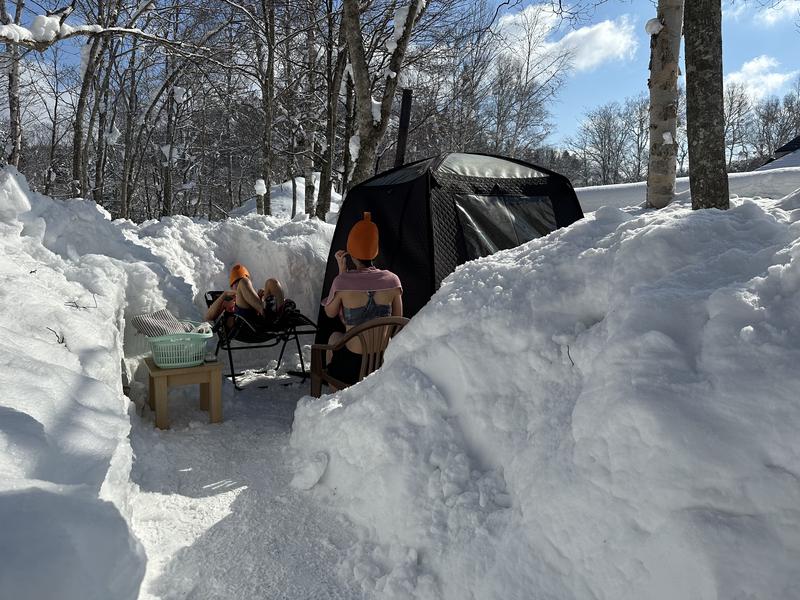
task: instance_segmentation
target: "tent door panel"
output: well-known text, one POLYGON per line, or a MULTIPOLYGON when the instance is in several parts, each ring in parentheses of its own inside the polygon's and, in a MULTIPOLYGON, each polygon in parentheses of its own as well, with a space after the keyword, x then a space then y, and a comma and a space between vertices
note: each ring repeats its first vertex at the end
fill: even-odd
POLYGON ((503 249, 511 248, 547 234, 556 229, 555 215, 549 196, 518 196, 462 194, 455 197, 456 212, 462 232, 468 260, 486 256, 503 249))

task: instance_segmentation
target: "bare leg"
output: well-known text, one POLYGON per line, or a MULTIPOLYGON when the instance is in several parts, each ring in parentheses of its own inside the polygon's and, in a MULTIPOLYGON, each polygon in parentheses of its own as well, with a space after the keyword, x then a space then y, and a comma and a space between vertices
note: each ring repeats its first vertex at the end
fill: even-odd
POLYGON ((207 310, 203 318, 207 321, 213 321, 220 315, 223 310, 223 305, 225 301, 225 297, 234 293, 230 291, 226 291, 219 295, 207 310))
POLYGON ((243 308, 250 308, 254 310, 259 314, 263 314, 264 308, 263 303, 259 297, 250 279, 244 276, 237 284, 236 289, 237 294, 236 301, 237 305, 243 308))
MULTIPOLYGON (((338 342, 344 335, 343 333, 339 332, 333 332, 330 336, 328 342, 330 344, 334 344, 338 342)), ((326 364, 330 364, 333 355, 333 351, 326 351, 326 364)))
POLYGON ((277 279, 270 278, 266 280, 264 287, 264 298, 265 298, 271 295, 275 298, 276 304, 275 303, 276 308, 280 308, 283 304, 285 299, 285 294, 283 286, 277 279))

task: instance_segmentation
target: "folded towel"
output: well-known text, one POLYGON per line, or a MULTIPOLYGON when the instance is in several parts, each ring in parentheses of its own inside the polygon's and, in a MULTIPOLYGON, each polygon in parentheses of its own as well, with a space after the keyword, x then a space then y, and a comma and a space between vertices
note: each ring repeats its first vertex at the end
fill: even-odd
POLYGON ((180 321, 166 309, 162 309, 153 313, 134 316, 132 322, 137 331, 149 337, 157 337, 170 334, 179 333, 185 333, 192 328, 188 326, 180 321))

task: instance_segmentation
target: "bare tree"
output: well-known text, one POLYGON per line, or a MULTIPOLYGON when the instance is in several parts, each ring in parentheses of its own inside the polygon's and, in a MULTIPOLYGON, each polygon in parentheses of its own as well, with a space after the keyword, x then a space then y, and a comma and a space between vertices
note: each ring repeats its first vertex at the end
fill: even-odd
POLYGON ((589 111, 582 122, 575 137, 567 145, 584 160, 586 184, 603 185, 619 183, 623 180, 623 166, 630 137, 630 131, 626 126, 624 111, 617 102, 611 102, 589 111))
POLYGON ((45 194, 51 194, 55 189, 59 173, 63 174, 66 166, 60 161, 61 153, 59 147, 68 132, 68 116, 71 109, 71 94, 74 88, 75 78, 74 68, 62 65, 61 56, 61 50, 56 46, 49 51, 49 60, 45 61, 45 56, 41 56, 38 61, 41 75, 37 80, 42 88, 39 98, 39 103, 43 107, 46 120, 42 125, 49 129, 49 138, 47 144, 47 156, 46 165, 42 170, 44 179, 43 184, 43 190, 45 194))
POLYGON ((794 80, 790 91, 784 96, 783 103, 784 109, 787 114, 788 127, 793 136, 800 135, 800 76, 794 80))
POLYGON ((677 101, 676 155, 677 165, 677 176, 688 176, 688 145, 686 121, 686 97, 685 90, 679 86, 677 101))
POLYGON ((750 132, 750 144, 756 156, 761 162, 772 157, 776 149, 800 133, 797 128, 797 101, 794 95, 790 93, 785 97, 783 104, 778 97, 768 97, 755 104, 752 113, 752 128, 750 132))
POLYGON ((743 84, 734 82, 726 85, 724 89, 725 139, 727 158, 727 167, 730 172, 734 166, 734 158, 740 154, 744 154, 751 117, 751 107, 746 88, 743 84))
MULTIPOLYGON (((93 198, 117 216, 135 219, 156 218, 164 214, 223 216, 252 196, 253 182, 260 177, 271 183, 304 175, 309 186, 316 186, 317 172, 321 171, 315 214, 322 219, 330 210, 330 196, 341 175, 343 190, 355 158, 348 153, 367 147, 351 142, 369 112, 368 134, 377 140, 373 160, 364 161, 367 176, 394 152, 393 128, 399 103, 394 100, 396 86, 415 88, 407 155, 410 160, 451 147, 474 151, 493 150, 530 158, 538 151, 548 127, 547 101, 556 93, 560 73, 547 56, 533 13, 515 49, 497 23, 498 10, 510 3, 487 0, 431 0, 424 11, 398 12, 396 0, 380 0, 361 6, 360 21, 368 95, 357 81, 355 64, 347 67, 349 50, 346 29, 340 22, 344 6, 338 1, 277 3, 272 0, 180 0, 135 3, 131 0, 77 0, 74 19, 89 25, 64 25, 65 14, 42 16, 55 33, 52 39, 25 37, 15 43, 23 72, 19 92, 20 167, 37 188, 61 195, 74 182, 71 193, 93 198), (81 66, 62 60, 59 48, 81 49, 81 66), (397 50, 409 32, 413 37, 401 59, 397 50), (32 49, 55 62, 35 64, 32 49), (504 82, 495 77, 503 69, 504 82)), ((275 201, 268 196, 258 211, 271 212, 275 201)), ((40 10, 56 7, 59 0, 43 0, 40 10)), ((0 103, 7 112, 10 99, 5 93, 0 103)), ((11 122, 0 125, 10 140, 11 122)), ((13 13, 14 0, 4 6, 13 13)), ((313 202, 313 188, 305 196, 313 202)))
POLYGON ((624 119, 629 133, 627 159, 623 165, 626 180, 630 182, 636 182, 644 180, 647 172, 648 158, 650 109, 648 97, 644 93, 638 96, 627 98, 624 103, 623 110, 624 119))
POLYGON ((263 73, 260 71, 261 90, 264 115, 264 128, 262 150, 262 176, 266 183, 266 193, 259 198, 263 205, 258 207, 258 213, 271 215, 271 193, 270 184, 272 176, 273 161, 272 140, 272 133, 274 114, 274 78, 276 46, 275 31, 275 11, 274 0, 262 0, 262 13, 266 25, 264 38, 265 43, 259 46, 265 49, 267 55, 265 63, 262 55, 259 63, 264 65, 263 73))
POLYGON ((316 216, 324 221, 330 208, 333 179, 334 163, 336 156, 336 137, 339 103, 347 55, 344 49, 345 43, 342 29, 336 27, 337 15, 333 0, 326 0, 326 25, 325 74, 327 86, 326 119, 325 138, 320 177, 320 184, 316 208, 316 216))
POLYGON ((564 77, 570 61, 570 53, 566 51, 555 52, 546 47, 550 26, 541 9, 534 7, 519 12, 516 16, 516 27, 511 31, 500 31, 497 36, 504 49, 495 60, 495 70, 489 102, 493 107, 490 123, 493 133, 490 143, 493 151, 516 156, 524 155, 539 147, 549 132, 548 112, 545 104, 554 97, 564 77))
POLYGON ((370 71, 365 48, 360 19, 359 3, 355 0, 343 0, 343 17, 342 26, 345 31, 351 65, 356 98, 356 110, 358 131, 356 140, 351 140, 351 146, 359 148, 351 178, 351 185, 361 182, 372 175, 377 153, 377 147, 385 133, 397 83, 402 70, 403 62, 414 25, 425 8, 425 0, 412 0, 406 9, 396 11, 394 29, 389 48, 389 59, 382 78, 383 89, 379 91, 379 100, 375 100, 372 95, 370 71))
POLYGON ((311 216, 315 214, 315 204, 314 200, 315 190, 314 176, 315 156, 315 141, 318 119, 318 110, 319 102, 316 82, 317 64, 318 57, 317 52, 316 2, 312 0, 305 7, 306 18, 305 39, 305 59, 303 67, 304 83, 303 97, 304 101, 303 136, 304 187, 305 213, 311 216))

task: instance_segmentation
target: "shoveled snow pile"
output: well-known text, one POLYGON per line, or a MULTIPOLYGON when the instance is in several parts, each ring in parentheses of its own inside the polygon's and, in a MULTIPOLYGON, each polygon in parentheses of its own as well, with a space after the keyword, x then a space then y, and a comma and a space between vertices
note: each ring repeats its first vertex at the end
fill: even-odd
POLYGON ((228 276, 233 263, 240 262, 246 265, 255 284, 262 287, 267 278, 274 277, 282 282, 288 295, 304 313, 316 317, 327 258, 334 227, 313 218, 293 221, 277 217, 267 217, 251 213, 240 217, 211 223, 182 216, 169 217, 144 223, 140 226, 131 225, 125 232, 129 240, 146 248, 167 271, 190 286, 188 291, 178 290, 164 295, 169 298, 194 299, 194 304, 200 313, 205 311, 204 293, 209 290, 229 289, 228 276))
POLYGON ((128 221, 114 220, 91 200, 58 201, 30 191, 24 177, 10 167, 0 170, 0 297, 5 308, 0 324, 0 598, 137 599, 148 559, 130 529, 132 497, 139 492, 129 479, 133 457, 129 436, 133 405, 123 393, 123 377, 136 371, 141 353, 148 350, 145 340, 129 324, 132 316, 166 307, 181 318, 199 320, 205 308, 203 292, 227 287, 227 272, 236 260, 247 264, 256 281, 273 276, 284 280, 301 309, 316 311, 333 226, 314 220, 297 221, 250 215, 215 223, 178 216, 137 225, 128 221))
MULTIPOLYGON (((0 593, 3 598, 136 598, 145 563, 144 553, 126 524, 131 448, 126 437, 130 427, 127 398, 123 395, 121 373, 120 308, 124 303, 125 273, 109 258, 88 255, 78 262, 51 252, 45 245, 52 230, 31 210, 52 207, 52 199, 30 195, 23 177, 10 169, 0 171, 0 265, 0 299, 4 308, 0 326, 0 530, 0 593)), ((73 234, 77 238, 85 223, 104 220, 93 203, 75 203, 71 216, 73 234)), ((65 221, 53 218, 54 227, 63 227, 65 221)))
POLYGON ((300 400, 291 443, 310 462, 299 468, 295 485, 319 496, 360 526, 360 543, 345 555, 342 572, 357 579, 371 598, 559 598, 656 599, 695 598, 800 599, 800 379, 800 192, 775 200, 734 199, 730 211, 693 211, 682 201, 660 211, 608 208, 545 238, 462 266, 390 345, 384 368, 357 385, 338 394, 300 400))

